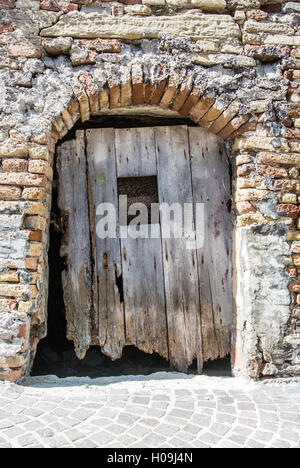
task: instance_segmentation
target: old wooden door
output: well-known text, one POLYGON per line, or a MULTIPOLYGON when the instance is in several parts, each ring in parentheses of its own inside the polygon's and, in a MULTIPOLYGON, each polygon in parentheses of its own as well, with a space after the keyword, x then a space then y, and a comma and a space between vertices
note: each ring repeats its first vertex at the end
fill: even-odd
POLYGON ((58 147, 59 203, 64 224, 64 238, 61 253, 66 259, 66 270, 63 274, 63 283, 67 322, 67 337, 74 342, 77 357, 83 358, 89 346, 98 344, 106 355, 116 360, 121 357, 124 346, 133 345, 147 353, 157 353, 169 360, 176 369, 184 372, 197 359, 199 373, 204 361, 229 355, 232 314, 230 190, 229 169, 224 146, 217 138, 202 129, 183 126, 119 129, 96 129, 76 132, 76 140, 68 141, 58 147), (135 218, 143 212, 145 206, 153 214, 139 223, 135 218), (99 235, 99 227, 105 218, 108 236, 99 235), (120 209, 126 196, 128 213, 120 209), (114 213, 110 214, 110 207, 115 207, 114 213))

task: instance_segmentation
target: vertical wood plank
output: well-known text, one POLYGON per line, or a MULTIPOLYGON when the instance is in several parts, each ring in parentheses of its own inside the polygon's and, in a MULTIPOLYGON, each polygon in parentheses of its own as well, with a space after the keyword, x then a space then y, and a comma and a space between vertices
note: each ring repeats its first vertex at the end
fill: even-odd
POLYGON ((90 206, 95 216, 95 225, 92 229, 95 247, 94 256, 94 288, 98 293, 95 306, 99 316, 99 343, 104 354, 115 360, 122 356, 122 351, 125 341, 124 307, 121 288, 117 287, 122 273, 120 243, 117 228, 115 238, 100 239, 97 235, 97 223, 99 219, 96 214, 98 204, 110 202, 114 207, 118 207, 114 130, 107 129, 94 129, 86 131, 88 169, 90 189, 90 206))
POLYGON ((157 171, 156 164, 155 151, 154 128, 129 128, 125 129, 115 129, 116 145, 116 154, 118 177, 135 177, 152 175, 156 175, 157 171))
MULTIPOLYGON (((198 279, 197 255, 195 250, 187 250, 186 240, 192 238, 194 226, 186 227, 184 238, 178 239, 173 237, 166 238, 168 226, 166 221, 161 217, 163 253, 163 261, 166 297, 170 362, 181 371, 186 371, 197 357, 199 373, 202 368, 202 347, 198 279)), ((166 203, 170 205, 177 202, 183 207, 185 203, 193 203, 189 149, 187 127, 182 126, 174 127, 159 127, 155 128, 157 155, 159 196, 160 203, 166 203)))
POLYGON ((198 250, 199 278, 201 305, 202 331, 204 360, 221 358, 230 353, 232 310, 231 263, 231 255, 232 249, 231 242, 231 218, 229 210, 230 194, 230 181, 229 168, 226 156, 224 144, 213 135, 201 128, 189 128, 194 201, 205 205, 204 212, 204 244, 202 249, 198 250))
POLYGON ((67 269, 62 275, 67 324, 67 338, 74 341, 75 351, 78 358, 83 359, 91 341, 91 322, 90 318, 92 302, 91 291, 91 261, 90 234, 88 208, 85 150, 84 143, 84 134, 81 130, 76 136, 76 140, 65 142, 57 149, 58 155, 57 165, 59 178, 58 203, 65 223, 65 233, 60 254, 66 258, 67 269))
MULTIPOLYGON (((169 358, 168 349, 167 331, 163 274, 162 259, 161 239, 141 238, 133 239, 130 234, 131 226, 128 226, 128 238, 121 238, 122 251, 124 296, 126 319, 126 343, 134 345, 142 351, 151 355, 154 351, 167 359, 169 358)), ((149 232, 150 225, 143 225, 140 229, 149 232)))
MULTIPOLYGON (((126 342, 136 346, 141 350, 147 353, 157 352, 168 360, 168 345, 162 258, 162 251, 160 231, 159 225, 142 225, 141 230, 149 236, 152 227, 159 236, 155 238, 142 238, 134 239, 131 233, 136 228, 129 226, 122 226, 122 232, 126 231, 127 237, 121 237, 125 311, 126 323, 126 342)), ((116 144, 117 177, 135 177, 153 175, 157 174, 156 154, 154 128, 137 128, 115 130, 116 144)))

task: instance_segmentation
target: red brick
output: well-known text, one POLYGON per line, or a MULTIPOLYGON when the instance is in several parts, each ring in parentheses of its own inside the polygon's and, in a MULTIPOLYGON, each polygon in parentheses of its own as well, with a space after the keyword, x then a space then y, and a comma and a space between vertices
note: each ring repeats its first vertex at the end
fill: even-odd
POLYGON ((1 22, 0 25, 0 34, 12 32, 14 31, 14 29, 10 22, 1 22))
POLYGON ((287 192, 296 191, 294 192, 300 193, 300 182, 296 180, 275 180, 274 183, 274 188, 275 190, 279 190, 287 192))
POLYGON ((151 99, 151 105, 158 105, 161 99, 165 89, 167 82, 166 78, 158 83, 153 91, 153 93, 151 99))
POLYGON ((28 239, 31 241, 33 241, 42 242, 43 238, 43 234, 42 231, 31 231, 29 230, 27 231, 28 235, 28 239))
POLYGON ((188 116, 188 115, 193 107, 195 106, 200 98, 202 93, 201 92, 198 87, 194 87, 181 109, 179 109, 179 112, 181 115, 188 116))
POLYGON ((15 0, 0 0, 0 10, 3 9, 14 9, 15 7, 15 0))
POLYGON ((132 86, 131 81, 130 81, 126 83, 122 83, 121 88, 121 107, 127 107, 131 106, 132 102, 132 86))
POLYGON ((231 120, 219 134, 219 136, 225 139, 230 138, 233 133, 237 130, 251 118, 251 114, 245 114, 247 115, 242 115, 238 116, 231 120))
POLYGON ((179 111, 183 106, 188 97, 191 92, 192 88, 192 81, 191 77, 187 77, 181 85, 175 98, 172 107, 174 110, 179 111))
POLYGON ((146 84, 145 82, 144 93, 144 99, 145 103, 150 103, 152 98, 153 93, 153 89, 150 83, 148 81, 146 84))
POLYGON ((230 139, 232 139, 247 132, 254 131, 256 130, 257 126, 257 122, 258 120, 256 116, 254 117, 253 117, 243 125, 240 128, 230 135, 230 139))
POLYGON ((208 111, 211 108, 215 101, 216 100, 205 96, 204 97, 200 99, 190 112, 191 117, 195 122, 199 122, 201 119, 208 111))
POLYGON ((144 103, 144 93, 143 74, 143 70, 142 66, 137 64, 132 66, 132 104, 135 105, 140 105, 144 103))
POLYGON ((23 159, 5 159, 2 164, 2 168, 4 172, 26 172, 28 168, 28 161, 23 159))
POLYGON ((92 115, 97 115, 99 112, 99 95, 97 91, 95 89, 94 92, 90 92, 86 93, 88 94, 90 109, 92 115))
POLYGON ((64 11, 62 12, 68 13, 72 11, 78 10, 78 5, 73 4, 62 0, 42 0, 40 7, 43 10, 45 10, 57 12, 64 11))
POLYGON ((9 312, 17 309, 17 303, 15 300, 9 299, 0 299, 0 312, 9 312))
POLYGON ((21 348, 20 352, 23 353, 27 350, 28 344, 29 333, 28 324, 24 323, 26 324, 22 324, 19 328, 18 338, 22 339, 24 340, 21 348))
POLYGON ((110 109, 114 109, 119 107, 120 103, 120 96, 121 92, 120 90, 120 86, 114 86, 110 88, 110 109))
POLYGON ((87 47, 93 50, 95 50, 99 53, 103 52, 108 53, 118 53, 121 51, 121 47, 120 42, 116 39, 98 39, 92 40, 85 39, 78 41, 81 47, 87 47))
POLYGON ((300 208, 299 206, 292 204, 279 204, 277 208, 278 213, 283 212, 289 217, 296 218, 299 216, 300 208))

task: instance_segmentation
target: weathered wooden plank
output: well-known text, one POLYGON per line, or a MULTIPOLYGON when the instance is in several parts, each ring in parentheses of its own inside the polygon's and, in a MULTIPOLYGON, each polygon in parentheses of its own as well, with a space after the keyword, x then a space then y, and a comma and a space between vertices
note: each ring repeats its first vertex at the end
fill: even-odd
MULTIPOLYGON (((161 220, 163 251, 163 261, 165 285, 169 345, 169 354, 171 363, 180 371, 186 371, 197 357, 199 373, 202 368, 202 346, 200 316, 197 255, 195 250, 187 250, 187 241, 193 238, 194 228, 193 215, 190 227, 185 225, 184 237, 180 238, 168 237, 168 221, 166 216, 161 215, 161 220)), ((159 127, 155 128, 156 139, 159 197, 160 203, 166 203, 170 205, 177 202, 182 209, 185 203, 193 203, 190 162, 187 127, 183 126, 174 127, 159 127)))
POLYGON ((67 338, 73 340, 76 354, 79 359, 83 359, 91 342, 91 322, 90 318, 92 302, 91 291, 91 256, 87 190, 86 167, 84 140, 84 134, 81 130, 76 136, 76 140, 65 142, 57 149, 58 157, 57 164, 59 179, 58 203, 65 225, 65 233, 61 250, 61 255, 66 257, 67 270, 63 272, 63 285, 67 324, 67 338))
POLYGON ((199 268, 199 279, 201 303, 202 335, 204 360, 221 358, 230 353, 232 310, 231 263, 231 241, 230 192, 230 182, 229 169, 224 146, 215 136, 200 128, 189 128, 192 173, 194 201, 200 203, 204 203, 204 242, 203 247, 197 251, 199 268))
POLYGON ((87 156, 90 191, 90 206, 95 218, 95 226, 91 229, 94 236, 94 260, 95 270, 93 287, 99 293, 94 303, 99 316, 99 343, 104 354, 115 360, 122 356, 122 351, 125 341, 124 307, 122 293, 122 288, 120 284, 122 274, 120 244, 117 224, 115 231, 115 237, 100 238, 97 234, 97 225, 101 219, 97 214, 97 210, 102 203, 111 203, 114 207, 118 207, 118 202, 116 168, 114 134, 114 129, 94 129, 86 131, 87 147, 87 156))
POLYGON ((154 128, 128 128, 124 129, 115 129, 116 147, 116 154, 118 177, 135 177, 152 175, 156 175, 157 171, 156 166, 156 162, 154 149, 155 147, 154 132, 154 128))
MULTIPOLYGON (((168 359, 168 345, 162 258, 162 253, 160 225, 145 225, 140 226, 141 231, 148 237, 155 231, 157 238, 135 238, 136 226, 122 226, 122 232, 126 232, 126 237, 121 237, 124 297, 126 325, 126 342, 136 346, 141 350, 148 353, 156 352, 168 359)), ((153 175, 157 174, 156 154, 154 128, 137 128, 115 130, 116 144, 117 177, 137 177, 153 175)))
MULTIPOLYGON (((122 254, 124 296, 126 323, 126 343, 134 345, 142 351, 150 354, 155 352, 168 359, 168 348, 164 285, 163 276, 162 255, 161 238, 154 239, 148 238, 132 238, 132 232, 136 228, 129 225, 127 230, 128 234, 128 238, 121 238, 122 254)), ((142 225, 141 230, 147 233, 150 233, 151 225, 142 225)))

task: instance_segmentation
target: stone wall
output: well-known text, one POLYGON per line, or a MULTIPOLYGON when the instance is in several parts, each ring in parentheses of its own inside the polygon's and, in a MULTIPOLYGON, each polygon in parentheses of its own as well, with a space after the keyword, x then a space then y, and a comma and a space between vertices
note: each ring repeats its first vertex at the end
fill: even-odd
POLYGON ((154 109, 187 117, 227 141, 233 168, 233 210, 236 215, 234 273, 235 322, 233 336, 233 358, 235 373, 250 377, 300 375, 300 223, 299 219, 300 183, 300 3, 271 0, 122 0, 118 2, 85 0, 0 0, 0 351, 0 378, 17 381, 30 372, 37 343, 46 334, 47 298, 47 251, 53 156, 56 144, 78 121, 87 122, 91 117, 128 109, 154 109))

